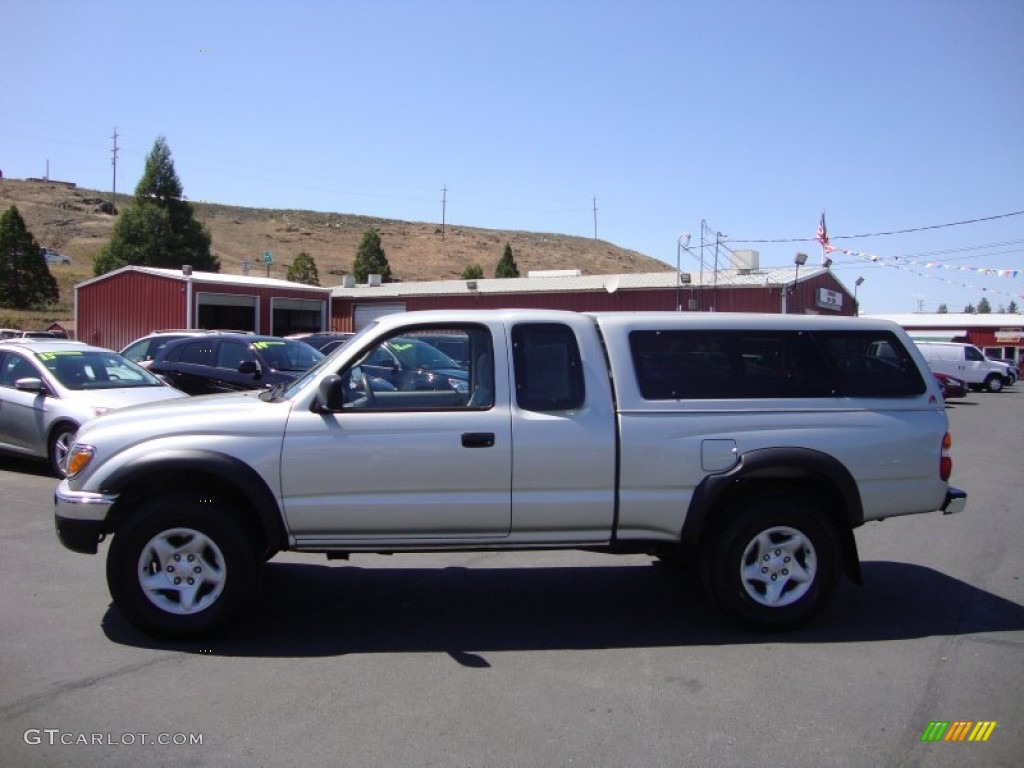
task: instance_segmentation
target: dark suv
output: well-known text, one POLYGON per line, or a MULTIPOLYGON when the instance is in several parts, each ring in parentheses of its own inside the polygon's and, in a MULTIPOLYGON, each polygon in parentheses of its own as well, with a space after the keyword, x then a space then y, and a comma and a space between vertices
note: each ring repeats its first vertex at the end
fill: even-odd
POLYGON ((178 389, 193 395, 256 389, 292 381, 325 356, 319 351, 300 341, 276 337, 244 334, 217 333, 201 337, 179 339, 168 343, 159 351, 149 367, 150 371, 159 375, 178 389))

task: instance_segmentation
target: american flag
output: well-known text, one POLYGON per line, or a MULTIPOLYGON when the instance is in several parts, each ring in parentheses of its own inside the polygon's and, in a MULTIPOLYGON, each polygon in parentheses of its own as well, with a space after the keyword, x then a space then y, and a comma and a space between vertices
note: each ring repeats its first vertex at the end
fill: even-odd
POLYGON ((835 249, 830 245, 827 230, 825 218, 825 213, 823 212, 817 229, 816 238, 826 253, 835 249))

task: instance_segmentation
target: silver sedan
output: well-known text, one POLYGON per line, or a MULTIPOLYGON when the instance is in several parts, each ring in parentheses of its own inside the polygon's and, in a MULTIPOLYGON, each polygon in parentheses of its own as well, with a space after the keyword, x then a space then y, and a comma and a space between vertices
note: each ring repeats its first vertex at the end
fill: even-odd
POLYGON ((110 410, 152 401, 184 397, 182 393, 119 354, 110 350, 66 340, 18 339, 0 342, 0 451, 47 460, 55 476, 64 477, 64 462, 75 433, 81 424, 110 410))

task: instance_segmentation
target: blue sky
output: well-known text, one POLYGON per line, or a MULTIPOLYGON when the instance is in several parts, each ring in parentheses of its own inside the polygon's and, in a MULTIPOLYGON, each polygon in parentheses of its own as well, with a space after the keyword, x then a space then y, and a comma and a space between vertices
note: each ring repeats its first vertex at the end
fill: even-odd
MULTIPOLYGON (((863 276, 858 295, 865 313, 962 308, 987 296, 994 310, 1012 300, 1024 310, 1024 10, 1021 0, 756 1, 608 0, 403 0, 259 2, 0 0, 5 65, 0 70, 0 169, 10 178, 49 175, 95 189, 111 189, 111 134, 119 133, 118 191, 132 191, 155 137, 165 135, 188 198, 243 206, 324 210, 414 221, 440 221, 444 186, 448 224, 594 236, 593 198, 597 199, 597 237, 675 265, 680 235, 722 232, 730 249, 757 248, 762 266, 788 266, 799 249, 821 262, 814 234, 823 209, 833 243, 851 253, 833 252, 835 274, 849 287, 863 276), (1015 277, 984 271, 1022 269, 1015 277), (851 237, 917 229, 904 234, 851 237)), ((683 269, 699 270, 698 260, 683 253, 683 269)))

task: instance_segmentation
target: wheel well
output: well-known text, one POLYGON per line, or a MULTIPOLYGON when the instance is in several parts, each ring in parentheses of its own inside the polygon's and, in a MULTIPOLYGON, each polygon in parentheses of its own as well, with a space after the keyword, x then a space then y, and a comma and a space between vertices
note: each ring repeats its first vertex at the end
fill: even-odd
POLYGON ((222 499, 232 510, 231 514, 244 529, 257 551, 267 553, 277 547, 269 542, 267 533, 257 515, 246 513, 253 507, 246 493, 236 485, 221 476, 197 469, 192 469, 187 472, 180 470, 156 471, 135 476, 120 489, 117 501, 111 510, 105 533, 116 533, 122 523, 128 519, 141 501, 166 494, 177 495, 187 493, 201 498, 206 497, 222 499))
POLYGON ((713 546, 724 530, 742 511, 745 506, 753 500, 776 496, 787 496, 809 502, 822 511, 833 528, 840 542, 843 568, 847 576, 857 584, 861 584, 861 574, 852 521, 856 519, 856 511, 850 509, 842 490, 829 479, 811 469, 795 467, 787 467, 755 471, 738 478, 720 490, 707 508, 703 527, 699 535, 698 549, 713 546))
POLYGON ((65 418, 54 422, 50 427, 47 437, 47 445, 49 446, 58 430, 63 427, 70 427, 76 432, 80 425, 73 421, 65 418))

